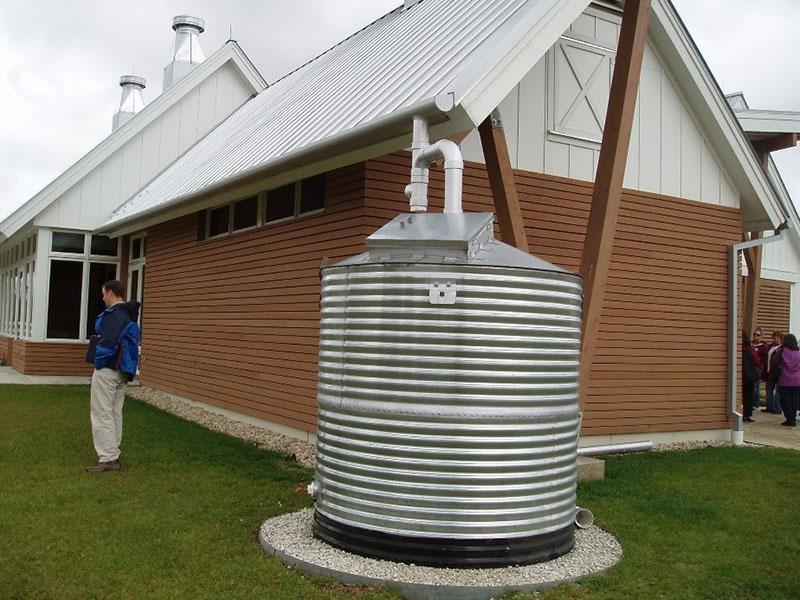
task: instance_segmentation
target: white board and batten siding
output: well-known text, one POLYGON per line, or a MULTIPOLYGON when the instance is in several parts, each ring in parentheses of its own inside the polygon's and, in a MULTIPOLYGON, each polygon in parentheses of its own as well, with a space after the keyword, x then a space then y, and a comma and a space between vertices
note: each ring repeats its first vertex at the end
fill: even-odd
MULTIPOLYGON (((594 180, 613 71, 616 46, 620 28, 621 15, 591 6, 573 24, 570 28, 501 103, 500 109, 512 164, 515 168, 588 181, 594 180)), ((624 185, 628 188, 732 207, 739 207, 739 195, 667 68, 649 42, 645 52, 624 185)), ((484 163, 479 137, 476 129, 461 143, 465 159, 484 163)))
POLYGON ((63 194, 35 219, 38 226, 93 230, 114 210, 245 102, 253 94, 252 89, 233 63, 227 62, 205 79, 83 178, 63 194))

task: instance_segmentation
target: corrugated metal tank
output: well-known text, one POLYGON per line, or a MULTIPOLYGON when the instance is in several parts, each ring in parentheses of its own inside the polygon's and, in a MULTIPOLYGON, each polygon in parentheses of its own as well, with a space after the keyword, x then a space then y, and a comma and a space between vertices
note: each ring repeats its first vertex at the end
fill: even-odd
POLYGON ((337 547, 368 556, 429 565, 467 567, 536 563, 566 553, 574 543, 577 444, 579 431, 578 382, 581 317, 581 278, 494 239, 492 213, 420 214, 398 216, 367 240, 368 252, 322 271, 319 389, 319 419, 317 449, 315 535, 337 547))

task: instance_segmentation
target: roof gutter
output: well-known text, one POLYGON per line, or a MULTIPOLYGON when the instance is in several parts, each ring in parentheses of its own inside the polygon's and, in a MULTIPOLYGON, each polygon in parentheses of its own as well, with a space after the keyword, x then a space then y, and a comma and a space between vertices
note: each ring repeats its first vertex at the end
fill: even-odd
MULTIPOLYGON (((171 209, 201 197, 208 196, 255 176, 265 176, 287 171, 327 159, 336 154, 342 154, 411 133, 410 126, 415 116, 423 116, 428 118, 433 125, 456 121, 450 113, 455 107, 455 98, 453 92, 446 92, 398 110, 373 120, 287 153, 266 165, 262 164, 246 169, 234 176, 218 182, 198 191, 177 197, 170 204, 171 209)), ((116 234, 129 227, 132 223, 142 221, 162 210, 163 206, 159 205, 147 209, 134 215, 101 225, 94 232, 116 234)))
POLYGON ((782 240, 790 226, 789 221, 784 221, 775 231, 774 235, 767 237, 738 243, 731 246, 729 273, 729 286, 728 339, 728 379, 727 390, 729 406, 729 416, 733 422, 732 443, 739 445, 743 443, 743 415, 738 411, 737 402, 737 385, 738 374, 737 365, 738 349, 741 344, 741 340, 738 336, 738 280, 739 252, 749 248, 761 246, 782 240))

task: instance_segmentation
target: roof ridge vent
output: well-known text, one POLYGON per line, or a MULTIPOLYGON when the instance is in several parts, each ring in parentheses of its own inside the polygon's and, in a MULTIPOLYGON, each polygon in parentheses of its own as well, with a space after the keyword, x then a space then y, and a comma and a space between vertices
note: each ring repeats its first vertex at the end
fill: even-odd
POLYGON ((142 90, 146 88, 146 80, 141 77, 133 75, 124 75, 120 77, 119 84, 122 89, 121 99, 118 112, 113 116, 112 123, 112 132, 128 121, 144 107, 144 102, 142 94, 142 90))
POLYGON ((172 61, 164 69, 163 89, 165 90, 187 74, 199 64, 205 60, 205 55, 202 49, 199 38, 200 34, 204 32, 204 19, 188 15, 178 15, 173 18, 172 28, 175 32, 175 39, 172 54, 172 61))

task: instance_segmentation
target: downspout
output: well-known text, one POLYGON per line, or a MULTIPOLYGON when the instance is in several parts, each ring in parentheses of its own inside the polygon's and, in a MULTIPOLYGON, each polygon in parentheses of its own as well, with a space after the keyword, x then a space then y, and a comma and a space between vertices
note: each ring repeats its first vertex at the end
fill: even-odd
POLYGON ((737 356, 741 341, 738 335, 738 270, 739 252, 746 249, 780 241, 784 236, 790 222, 786 221, 776 228, 772 236, 738 243, 731 246, 731 250, 729 270, 729 304, 730 310, 728 316, 728 380, 727 390, 729 405, 729 417, 733 422, 734 426, 731 438, 732 444, 739 445, 743 444, 743 416, 737 409, 737 377, 738 373, 737 356))
POLYGON ((462 210, 463 159, 459 146, 449 139, 443 139, 433 144, 429 143, 428 123, 427 118, 415 115, 413 128, 414 136, 412 143, 412 163, 411 182, 406 188, 405 192, 410 201, 411 212, 426 212, 428 203, 427 193, 429 178, 429 169, 432 163, 439 159, 444 159, 445 179, 445 202, 444 213, 461 214, 462 210))

